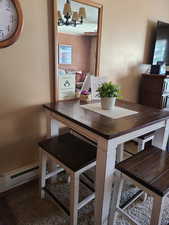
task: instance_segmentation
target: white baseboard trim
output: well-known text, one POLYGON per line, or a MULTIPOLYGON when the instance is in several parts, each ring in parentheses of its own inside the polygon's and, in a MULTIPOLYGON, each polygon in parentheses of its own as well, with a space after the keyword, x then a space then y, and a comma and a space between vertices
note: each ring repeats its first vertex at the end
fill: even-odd
POLYGON ((38 163, 34 163, 11 171, 5 173, 1 173, 0 176, 0 193, 7 191, 13 188, 28 182, 32 180, 37 178, 39 175, 39 167, 38 163))

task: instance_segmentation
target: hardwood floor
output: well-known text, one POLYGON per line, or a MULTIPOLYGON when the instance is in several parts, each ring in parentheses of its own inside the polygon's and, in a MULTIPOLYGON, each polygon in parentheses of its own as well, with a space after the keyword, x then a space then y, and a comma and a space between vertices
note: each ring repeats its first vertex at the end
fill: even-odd
POLYGON ((6 201, 5 198, 0 198, 0 225, 17 225, 16 219, 11 211, 11 210, 6 201))

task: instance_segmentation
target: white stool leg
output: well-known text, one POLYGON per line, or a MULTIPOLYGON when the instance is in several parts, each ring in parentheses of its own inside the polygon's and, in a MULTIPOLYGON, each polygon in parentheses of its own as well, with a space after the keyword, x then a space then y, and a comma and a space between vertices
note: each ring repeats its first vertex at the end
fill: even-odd
POLYGON ((118 163, 122 161, 123 160, 124 150, 124 144, 123 143, 117 146, 116 155, 116 163, 118 163))
POLYGON ((163 208, 164 198, 160 197, 161 196, 158 196, 154 197, 152 212, 150 225, 160 225, 161 223, 163 208))
POLYGON ((117 216, 117 208, 119 207, 120 203, 121 195, 124 182, 124 179, 120 176, 118 176, 116 181, 115 182, 113 190, 114 191, 112 192, 117 194, 113 194, 111 195, 115 197, 111 199, 111 203, 109 215, 109 219, 108 224, 111 225, 115 225, 117 216))
MULTIPOLYGON (((143 151, 145 147, 145 141, 141 140, 139 140, 138 143, 138 152, 143 151)), ((144 193, 141 197, 142 201, 146 201, 148 196, 147 193, 144 193)))
POLYGON ((41 172, 40 179, 40 185, 41 199, 44 199, 45 197, 45 191, 43 189, 46 185, 46 175, 47 159, 47 155, 42 149, 40 152, 40 174, 41 172))
POLYGON ((146 192, 145 192, 141 195, 141 199, 143 202, 147 200, 148 196, 146 192))
MULTIPOLYGON (((116 220, 117 212, 116 213, 116 208, 119 207, 121 195, 123 184, 123 180, 121 178, 121 173, 119 171, 115 171, 115 180, 113 189, 112 194, 112 196, 114 196, 114 200, 112 197, 111 202, 111 203, 109 215, 109 222, 108 220, 109 225, 112 225, 112 221, 114 225, 116 220), (114 191, 117 194, 115 195, 113 195, 114 191)), ((118 163, 122 161, 123 159, 124 148, 124 144, 119 144, 116 151, 116 162, 118 163)))
POLYGON ((68 176, 67 181, 68 184, 70 184, 71 178, 72 177, 68 176))
POLYGON ((145 142, 143 140, 139 140, 138 143, 138 152, 142 151, 143 149, 144 151, 145 146, 145 142))
POLYGON ((76 174, 75 172, 75 174, 71 176, 70 185, 70 225, 77 225, 78 215, 78 210, 79 194, 79 174, 76 174))

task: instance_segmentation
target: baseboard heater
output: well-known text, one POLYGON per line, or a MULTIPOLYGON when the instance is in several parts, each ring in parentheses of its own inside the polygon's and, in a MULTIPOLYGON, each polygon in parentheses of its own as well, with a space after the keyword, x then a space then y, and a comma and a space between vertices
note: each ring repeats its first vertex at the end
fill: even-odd
POLYGON ((30 164, 24 167, 19 168, 5 173, 0 174, 0 193, 7 191, 15 187, 30 181, 37 178, 39 174, 39 167, 38 163, 32 163, 34 164, 30 164))

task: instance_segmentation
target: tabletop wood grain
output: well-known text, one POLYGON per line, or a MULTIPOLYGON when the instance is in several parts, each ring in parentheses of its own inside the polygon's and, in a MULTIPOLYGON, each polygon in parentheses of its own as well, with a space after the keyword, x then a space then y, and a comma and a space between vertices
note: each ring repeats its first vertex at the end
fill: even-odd
POLYGON ((48 110, 62 116, 63 117, 70 120, 75 123, 107 139, 111 139, 128 133, 145 127, 156 123, 169 118, 169 112, 162 110, 157 109, 148 107, 134 103, 132 103, 122 100, 117 100, 115 105, 131 110, 136 111, 139 113, 128 116, 117 119, 112 119, 95 112, 90 111, 80 106, 87 103, 81 102, 78 100, 70 100, 72 101, 67 101, 54 103, 44 104, 43 107, 48 110))
POLYGON ((148 146, 142 151, 133 156, 128 159, 121 162, 116 165, 116 169, 120 170, 123 173, 132 178, 151 190, 157 193, 158 195, 163 196, 169 191, 169 153, 153 146, 148 146))

